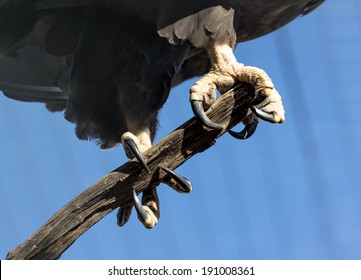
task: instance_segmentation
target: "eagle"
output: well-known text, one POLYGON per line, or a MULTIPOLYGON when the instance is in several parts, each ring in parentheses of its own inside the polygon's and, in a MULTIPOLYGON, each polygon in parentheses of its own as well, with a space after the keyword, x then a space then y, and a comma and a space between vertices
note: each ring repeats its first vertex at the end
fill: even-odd
MULTIPOLYGON (((221 125, 211 121, 205 113, 215 100, 217 91, 222 94, 240 82, 250 83, 255 89, 255 100, 250 106, 249 114, 243 122, 246 127, 240 132, 230 132, 234 137, 244 139, 252 135, 260 119, 275 123, 282 123, 286 117, 280 96, 269 77, 263 70, 239 63, 233 53, 235 46, 239 43, 265 35, 283 26, 299 16, 307 15, 325 0, 100 0, 0 0, 0 89, 7 96, 16 100, 44 102, 50 111, 64 111, 65 118, 74 124, 77 137, 83 140, 95 140, 103 150, 121 144, 129 158, 136 158, 140 165, 150 173, 142 154, 151 147, 157 128, 159 112, 173 87, 192 77, 202 76, 190 89, 190 101, 194 113, 204 125, 212 129, 222 129, 221 125)), ((135 191, 133 201, 120 207, 117 215, 118 225, 122 226, 128 221, 134 205, 141 223, 147 228, 152 228, 157 224, 160 214, 156 187, 144 191, 140 202, 135 191)), ((160 166, 169 176, 165 183, 182 194, 190 192, 193 186, 187 179, 164 166, 160 166)))

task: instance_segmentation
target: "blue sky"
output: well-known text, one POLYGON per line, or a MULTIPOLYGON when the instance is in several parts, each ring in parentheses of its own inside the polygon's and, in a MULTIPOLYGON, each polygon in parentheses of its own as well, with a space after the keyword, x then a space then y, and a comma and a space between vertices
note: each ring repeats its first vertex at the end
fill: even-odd
MULTIPOLYGON (((161 201, 161 219, 154 230, 145 230, 133 214, 128 224, 121 229, 116 225, 115 212, 111 213, 83 235, 63 254, 62 259, 361 259, 361 130, 360 126, 361 82, 361 5, 358 0, 328 1, 312 13, 291 23, 286 27, 272 34, 238 46, 236 52, 238 60, 247 65, 257 66, 267 71, 282 96, 286 110, 286 122, 280 126, 261 122, 254 136, 246 141, 238 141, 225 134, 211 149, 192 158, 177 170, 193 182, 193 193, 186 195, 178 194, 163 184, 158 188, 161 201)), ((41 226, 59 209, 94 182, 127 160, 121 147, 104 153, 94 143, 79 141, 74 134, 74 126, 66 121, 60 113, 49 113, 42 104, 17 102, 0 95, 0 126, 1 134, 0 157, 0 258, 5 258, 7 252, 25 240, 41 226)), ((160 127, 156 142, 192 116, 187 93, 194 80, 175 88, 160 115, 160 127)))

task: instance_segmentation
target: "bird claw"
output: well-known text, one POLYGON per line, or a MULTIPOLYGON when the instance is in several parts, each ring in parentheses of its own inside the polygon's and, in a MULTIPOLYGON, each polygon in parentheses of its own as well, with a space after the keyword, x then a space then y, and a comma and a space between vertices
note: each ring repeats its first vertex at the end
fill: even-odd
POLYGON ((149 215, 148 214, 145 210, 143 206, 139 200, 139 199, 134 189, 133 191, 133 195, 134 205, 137 212, 139 218, 143 224, 149 219, 149 215))
MULTIPOLYGON (((253 135, 257 128, 258 124, 258 120, 256 117, 252 122, 246 125, 244 129, 240 132, 235 132, 231 130, 228 131, 229 134, 234 137, 234 138, 243 140, 247 139, 253 135)), ((258 117, 258 118, 271 123, 279 123, 283 121, 278 117, 277 119, 273 114, 270 114, 259 109, 255 106, 251 105, 250 108, 254 115, 258 117)))
POLYGON ((254 119, 251 123, 246 125, 244 129, 240 132, 235 132, 231 130, 228 131, 229 134, 234 137, 234 138, 243 140, 247 139, 253 135, 256 130, 258 124, 258 120, 256 119, 254 119))
POLYGON ((223 126, 219 124, 217 124, 210 120, 206 114, 203 107, 203 102, 198 100, 192 100, 191 103, 192 109, 195 116, 200 120, 201 120, 204 125, 210 128, 218 130, 223 129, 223 126))
POLYGON ((126 147, 131 153, 138 161, 142 166, 143 168, 147 170, 148 173, 152 173, 151 172, 149 168, 141 154, 137 145, 133 139, 132 138, 124 137, 122 140, 123 143, 126 147))
POLYGON ((137 214, 138 214, 138 218, 141 222, 147 229, 151 229, 155 227, 158 222, 159 214, 159 202, 157 194, 155 189, 154 188, 152 189, 148 189, 143 192, 142 200, 142 204, 140 201, 134 189, 133 192, 133 196, 134 204, 137 214))
POLYGON ((175 190, 178 192, 183 193, 190 193, 192 190, 192 185, 190 181, 186 178, 182 176, 170 169, 165 167, 159 167, 163 170, 174 180, 176 184, 173 184, 169 182, 165 182, 169 185, 175 190))
POLYGON ((258 117, 263 120, 272 123, 277 123, 280 121, 277 121, 273 115, 265 112, 259 109, 255 106, 250 106, 251 111, 258 117))
POLYGON ((124 205, 120 207, 119 208, 117 214, 117 225, 120 227, 124 226, 128 221, 132 212, 133 204, 134 203, 129 203, 131 204, 124 205))

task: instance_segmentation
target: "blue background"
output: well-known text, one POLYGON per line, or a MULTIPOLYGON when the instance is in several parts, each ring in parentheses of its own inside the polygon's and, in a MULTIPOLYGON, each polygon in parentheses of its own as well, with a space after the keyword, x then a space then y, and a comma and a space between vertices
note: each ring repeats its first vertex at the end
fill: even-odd
MULTIPOLYGON (((154 230, 145 230, 133 214, 129 223, 121 229, 116 225, 115 212, 111 213, 83 235, 63 254, 62 259, 361 259, 361 130, 360 126, 361 82, 361 2, 357 0, 329 0, 312 13, 265 37, 239 45, 235 51, 239 62, 265 69, 282 95, 286 111, 286 122, 282 125, 260 124, 257 133, 248 141, 237 141, 226 134, 210 149, 187 162, 177 170, 192 181, 194 189, 190 195, 180 195, 162 184, 158 189, 161 201, 161 220, 154 230)), ((122 149, 118 148, 106 152, 102 151, 92 142, 82 142, 75 137, 73 125, 64 120, 61 113, 49 113, 42 104, 17 102, 0 95, 0 258, 5 258, 7 252, 25 240, 41 226, 59 209, 94 182, 127 160, 122 149)), ((195 79, 175 88, 160 115, 160 126, 156 142, 192 116, 187 93, 195 79)))

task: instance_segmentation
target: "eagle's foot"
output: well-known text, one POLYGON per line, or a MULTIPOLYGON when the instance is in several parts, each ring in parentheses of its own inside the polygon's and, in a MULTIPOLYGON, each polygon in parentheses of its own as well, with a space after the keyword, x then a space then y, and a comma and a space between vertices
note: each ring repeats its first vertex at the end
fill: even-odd
POLYGON ((255 97, 250 106, 249 116, 243 122, 246 127, 242 132, 238 133, 231 132, 231 135, 241 139, 245 139, 251 136, 255 132, 259 118, 272 123, 282 123, 285 118, 285 114, 281 98, 274 86, 270 78, 265 71, 255 67, 245 66, 237 62, 230 45, 213 42, 208 49, 212 64, 210 72, 194 84, 190 90, 190 100, 192 104, 192 108, 196 116, 202 121, 204 125, 214 129, 222 129, 222 126, 211 121, 204 112, 210 107, 215 100, 217 90, 222 94, 238 84, 243 82, 252 85, 255 89, 255 97))
MULTIPOLYGON (((155 187, 143 191, 142 201, 140 202, 134 190, 133 193, 133 200, 127 204, 120 207, 117 214, 117 224, 122 227, 130 218, 133 206, 134 205, 138 215, 138 218, 145 227, 149 229, 153 228, 157 224, 160 215, 159 208, 159 200, 156 189, 155 187)), ((150 173, 151 173, 149 168, 141 154, 151 146, 150 136, 145 132, 141 133, 136 136, 129 132, 127 132, 122 135, 121 140, 127 155, 130 158, 135 157, 144 168, 150 173)), ((167 175, 162 174, 163 177, 162 182, 171 187, 178 192, 183 193, 187 193, 191 192, 192 188, 190 181, 172 170, 168 168, 160 166, 157 171, 163 170, 167 175)))
MULTIPOLYGON (((139 219, 146 228, 153 228, 157 224, 159 216, 159 201, 155 187, 152 189, 147 189, 143 192, 142 201, 142 205, 140 202, 135 192, 133 193, 133 197, 134 201, 130 202, 127 204, 120 207, 117 214, 117 224, 121 226, 125 225, 129 219, 131 215, 133 206, 135 206, 139 219)), ((149 135, 147 132, 142 132, 136 136, 130 132, 125 132, 121 138, 121 142, 125 150, 127 157, 131 158, 135 157, 144 169, 151 173, 151 172, 143 157, 141 153, 151 147, 151 143, 149 135)))

